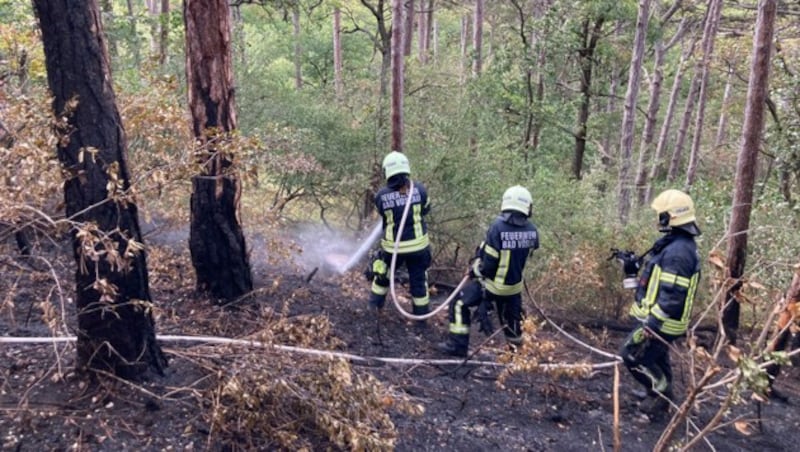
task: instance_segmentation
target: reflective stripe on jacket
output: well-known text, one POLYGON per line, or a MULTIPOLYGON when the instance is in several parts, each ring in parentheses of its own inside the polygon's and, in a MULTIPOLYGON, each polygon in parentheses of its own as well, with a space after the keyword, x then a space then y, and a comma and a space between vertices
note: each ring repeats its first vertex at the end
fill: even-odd
POLYGON ((673 231, 653 247, 660 250, 647 262, 637 289, 636 300, 630 310, 630 314, 646 324, 650 329, 672 336, 680 336, 685 333, 689 325, 695 295, 700 275, 700 259, 693 236, 679 231, 673 231))
MULTIPOLYGON (((411 206, 398 245, 398 254, 410 253, 423 250, 429 246, 429 238, 427 232, 427 225, 424 219, 429 210, 429 203, 427 191, 423 184, 415 181, 413 195, 411 199, 411 206)), ((383 236, 381 242, 382 250, 393 254, 400 222, 405 208, 408 195, 388 187, 383 187, 375 196, 374 200, 376 208, 382 217, 383 227, 383 236)))
POLYGON ((514 295, 523 291, 523 273, 527 258, 532 250, 538 249, 539 245, 538 231, 534 225, 521 214, 514 214, 509 218, 502 216, 496 218, 488 230, 485 239, 478 248, 479 264, 475 270, 483 278, 486 289, 493 294, 503 296, 514 295))

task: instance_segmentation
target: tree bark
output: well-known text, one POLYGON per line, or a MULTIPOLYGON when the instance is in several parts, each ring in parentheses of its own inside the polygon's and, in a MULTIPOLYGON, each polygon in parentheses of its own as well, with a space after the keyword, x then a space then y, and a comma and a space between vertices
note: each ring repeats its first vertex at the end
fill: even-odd
POLYGON ((201 174, 192 178, 191 223, 189 243, 199 291, 206 292, 223 301, 232 300, 252 290, 252 276, 244 237, 239 218, 240 181, 233 165, 233 156, 222 149, 228 137, 237 127, 234 93, 228 2, 224 0, 185 0, 184 13, 186 41, 186 73, 188 85, 188 101, 191 112, 193 132, 198 144, 196 156, 203 169, 201 174))
POLYGON ((747 253, 748 232, 752 206, 758 153, 765 117, 765 102, 767 98, 772 41, 777 7, 775 0, 760 0, 758 8, 758 15, 753 42, 752 59, 741 142, 741 147, 737 161, 731 217, 728 235, 727 263, 730 286, 726 293, 725 302, 722 308, 722 325, 727 340, 732 344, 736 344, 739 321, 740 304, 738 298, 738 292, 741 287, 747 253))
POLYGON ((404 89, 404 56, 403 47, 404 39, 403 35, 404 17, 404 11, 403 0, 393 0, 392 39, 391 57, 392 65, 392 91, 391 116, 392 136, 391 148, 393 151, 404 152, 403 133, 404 126, 403 111, 404 89))
POLYGON ((135 200, 130 192, 130 176, 127 161, 127 142, 116 103, 97 0, 34 0, 33 5, 40 22, 49 87, 53 96, 53 112, 58 121, 56 128, 61 135, 56 150, 65 175, 64 192, 66 215, 78 225, 71 230, 73 253, 76 261, 77 365, 80 370, 107 371, 126 378, 132 378, 152 369, 162 374, 167 362, 156 340, 146 259, 135 200))
POLYGON ((618 213, 620 221, 623 225, 627 224, 630 207, 630 192, 631 188, 630 171, 636 108, 644 51, 646 34, 648 29, 651 0, 640 0, 639 4, 633 52, 630 67, 623 116, 620 148, 619 185, 618 190, 619 198, 618 213))
POLYGON ((709 81, 709 74, 711 59, 713 55, 715 39, 722 7, 722 0, 711 0, 711 11, 709 14, 708 28, 704 32, 704 38, 703 57, 700 63, 700 87, 698 103, 695 122, 693 139, 687 171, 685 184, 686 190, 693 186, 700 154, 700 148, 703 135, 703 129, 705 117, 705 110, 709 81))

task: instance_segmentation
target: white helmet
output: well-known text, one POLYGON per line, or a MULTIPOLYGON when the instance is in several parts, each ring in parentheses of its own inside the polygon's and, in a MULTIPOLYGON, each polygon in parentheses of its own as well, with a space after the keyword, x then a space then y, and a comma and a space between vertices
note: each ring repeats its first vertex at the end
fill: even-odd
POLYGON ((531 215, 532 198, 530 192, 525 188, 519 185, 510 187, 506 190, 502 198, 501 211, 513 210, 522 213, 527 216, 531 215))
POLYGON ((384 175, 387 180, 391 177, 398 174, 410 174, 410 164, 408 159, 404 154, 397 151, 393 151, 385 156, 382 165, 384 171, 384 175))

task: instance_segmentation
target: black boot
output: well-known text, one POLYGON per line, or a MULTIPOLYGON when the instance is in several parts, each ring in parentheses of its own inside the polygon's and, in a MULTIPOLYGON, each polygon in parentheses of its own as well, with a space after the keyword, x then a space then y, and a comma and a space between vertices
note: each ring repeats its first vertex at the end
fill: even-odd
POLYGON ((446 341, 441 343, 437 344, 437 349, 441 352, 451 356, 454 356, 463 358, 467 357, 469 342, 469 335, 461 334, 456 334, 450 333, 446 341))
POLYGON ((371 308, 378 309, 382 309, 384 305, 385 301, 385 294, 384 296, 373 293, 371 293, 369 300, 369 305, 371 308))
POLYGON ((467 349, 463 347, 460 347, 450 340, 446 340, 446 341, 438 343, 436 347, 438 351, 451 356, 463 358, 466 358, 467 354, 467 349))

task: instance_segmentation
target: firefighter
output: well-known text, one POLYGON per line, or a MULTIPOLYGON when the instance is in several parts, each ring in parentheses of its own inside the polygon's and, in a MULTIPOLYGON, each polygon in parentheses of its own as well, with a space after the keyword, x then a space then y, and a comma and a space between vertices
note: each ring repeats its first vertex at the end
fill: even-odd
POLYGON ((659 194, 650 205, 657 213, 659 231, 664 234, 643 257, 644 267, 635 292, 635 301, 630 309, 630 314, 638 321, 638 325, 632 330, 621 347, 619 354, 634 378, 644 387, 644 391, 633 391, 642 400, 638 408, 652 419, 660 417, 669 407, 669 399, 673 399, 672 372, 669 357, 669 344, 685 335, 688 328, 700 273, 700 259, 695 240, 701 233, 696 222, 694 203, 690 196, 680 190, 668 189, 659 194))
POLYGON ((414 315, 422 315, 429 312, 429 297, 427 279, 427 271, 431 262, 429 239, 425 217, 430 209, 427 190, 421 182, 413 181, 413 193, 409 194, 410 184, 410 164, 406 156, 394 150, 385 157, 382 164, 386 185, 377 192, 374 199, 375 205, 382 218, 383 231, 378 258, 372 262, 372 272, 373 278, 369 306, 379 309, 383 308, 390 283, 388 274, 395 245, 396 237, 400 238, 397 251, 396 268, 404 264, 407 268, 414 315), (412 202, 403 229, 399 231, 400 222, 407 202, 412 202))
POLYGON ((522 343, 521 335, 523 274, 527 259, 531 252, 539 247, 538 228, 530 221, 532 200, 530 192, 519 184, 507 189, 502 198, 501 213, 489 227, 484 241, 479 245, 468 272, 472 279, 464 289, 457 300, 449 306, 449 332, 447 340, 437 345, 439 351, 452 356, 467 357, 472 314, 477 315, 482 333, 489 334, 494 332, 487 312, 495 308, 507 342, 514 348, 522 343), (470 312, 475 307, 475 313, 470 312))

